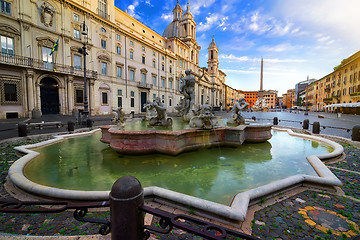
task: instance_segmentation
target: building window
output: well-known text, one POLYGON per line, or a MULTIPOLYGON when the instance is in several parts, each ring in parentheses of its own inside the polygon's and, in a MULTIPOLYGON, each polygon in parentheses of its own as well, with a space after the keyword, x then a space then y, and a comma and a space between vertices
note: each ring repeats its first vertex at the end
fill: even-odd
POLYGON ((131 39, 130 41, 130 46, 133 47, 134 45, 133 41, 131 39))
POLYGON ((154 50, 153 52, 153 56, 156 56, 156 54, 154 50))
POLYGON ((152 76, 152 80, 153 86, 156 86, 156 76, 152 76))
POLYGON ((169 81, 169 88, 172 89, 172 81, 169 81))
POLYGON ((146 85, 146 74, 144 73, 142 73, 142 84, 145 85, 146 85))
POLYGON ((107 63, 103 62, 101 62, 101 74, 103 75, 107 75, 107 63))
POLYGON ((163 94, 162 97, 162 103, 164 103, 165 96, 163 94))
POLYGON ((135 106, 134 101, 134 94, 135 96, 134 91, 131 91, 130 94, 131 98, 130 101, 131 99, 130 106, 130 107, 134 107, 135 106))
POLYGON ((83 90, 76 89, 75 92, 75 102, 78 103, 83 103, 84 100, 83 95, 83 90))
POLYGON ((170 65, 169 70, 169 72, 172 73, 172 67, 170 65))
POLYGON ((1 0, 0 0, 1 8, 1 13, 3 13, 11 16, 11 4, 8 2, 1 0))
POLYGON ((153 101, 156 97, 156 94, 153 94, 153 101))
POLYGON ((53 70, 53 63, 52 65, 53 59, 53 55, 50 55, 50 54, 52 50, 52 48, 42 47, 42 54, 43 64, 45 69, 53 70))
POLYGON ((162 78, 161 81, 161 87, 164 88, 165 88, 165 79, 162 78))
POLYGON ((122 89, 118 89, 118 93, 116 93, 120 96, 122 96, 122 89))
POLYGON ((82 60, 81 56, 78 55, 74 55, 74 68, 79 70, 80 68, 81 70, 81 61, 82 63, 81 59, 82 60))
POLYGON ((145 51, 145 47, 143 45, 142 47, 142 51, 145 51))
POLYGON ((122 76, 122 67, 118 66, 116 68, 117 72, 116 70, 117 74, 117 78, 121 78, 122 76))
POLYGON ((80 31, 76 29, 74 29, 73 32, 73 36, 75 39, 79 39, 80 41, 80 31))
POLYGON ((107 19, 107 1, 105 0, 98 0, 98 14, 103 18, 107 19))
POLYGON ((130 51, 130 59, 133 59, 133 51, 130 51))
POLYGON ((116 49, 117 54, 120 55, 121 55, 121 47, 119 46, 117 46, 116 49))
POLYGON ((120 35, 118 34, 116 34, 116 39, 120 41, 121 39, 120 35))
POLYGON ((152 62, 153 69, 154 68, 156 67, 156 63, 154 59, 152 62))
POLYGON ((172 104, 172 99, 170 97, 169 101, 169 105, 171 108, 172 104))
POLYGON ((145 56, 142 56, 142 63, 145 64, 145 56))
POLYGON ((106 29, 102 27, 100 28, 101 32, 102 32, 106 33, 106 29))
POLYGON ((118 97, 118 107, 122 107, 122 97, 118 97))
POLYGON ((101 40, 101 48, 106 49, 106 41, 102 39, 101 40))
POLYGON ((164 68, 165 70, 164 64, 162 64, 162 71, 164 71, 164 68))
POLYGON ((75 21, 79 21, 79 15, 75 13, 73 13, 73 18, 75 21))
POLYGON ((102 105, 108 105, 108 93, 106 92, 102 92, 102 105))
POLYGON ((13 55, 14 53, 14 42, 13 38, 8 37, 4 36, 0 36, 1 42, 1 53, 6 54, 13 55))
POLYGON ((162 56, 162 60, 164 60, 164 56, 162 56))
POLYGON ((130 70, 129 73, 130 71, 130 80, 133 81, 134 81, 134 70, 130 70))
POLYGON ((344 87, 343 92, 343 96, 346 95, 346 89, 344 87))
POLYGON ((8 83, 4 83, 4 92, 5 102, 16 102, 18 101, 17 92, 17 86, 16 84, 8 83))

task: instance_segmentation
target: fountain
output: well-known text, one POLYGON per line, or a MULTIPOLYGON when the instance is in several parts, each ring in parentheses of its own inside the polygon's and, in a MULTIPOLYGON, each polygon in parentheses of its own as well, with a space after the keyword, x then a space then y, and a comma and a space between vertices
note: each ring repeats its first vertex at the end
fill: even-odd
MULTIPOLYGON (((205 104, 194 111, 191 86, 194 77, 190 75, 191 71, 187 71, 184 82, 187 87, 181 89, 184 94, 183 104, 179 108, 183 114, 181 118, 168 120, 165 108, 159 99, 145 107, 150 110, 155 108, 156 114, 149 118, 149 124, 135 130, 131 125, 139 123, 146 124, 143 120, 128 122, 124 127, 122 109, 114 109, 114 125, 101 127, 101 142, 109 144, 110 148, 98 142, 98 138, 93 139, 94 145, 72 139, 75 135, 62 136, 44 143, 29 146, 33 148, 58 142, 65 143, 64 149, 52 144, 40 154, 21 146, 16 149, 27 154, 12 165, 9 171, 9 178, 17 187, 38 195, 77 200, 107 200, 110 192, 97 184, 105 180, 110 187, 114 180, 124 175, 133 175, 139 179, 145 187, 145 197, 157 202, 175 205, 186 209, 190 206, 204 215, 227 221, 244 221, 249 203, 304 183, 316 184, 325 187, 340 186, 341 182, 328 170, 321 160, 337 157, 344 151, 341 145, 321 138, 296 134, 289 130, 287 136, 292 135, 320 142, 332 147, 333 151, 323 151, 307 152, 301 155, 297 151, 302 143, 296 142, 291 148, 289 143, 293 141, 285 137, 278 138, 280 129, 273 134, 277 137, 272 139, 272 124, 258 123, 245 125, 239 112, 248 105, 241 99, 236 105, 234 119, 237 126, 227 126, 226 122, 213 116, 211 105, 205 104), (63 179, 71 181, 69 186, 54 185, 53 176, 57 179, 63 179), (43 175, 36 172, 45 165, 43 161, 50 162, 51 169, 42 170, 43 175), (296 168, 302 158, 308 169, 296 171, 304 167, 296 168), (269 169, 273 170, 275 178, 268 179, 269 169), (171 187, 171 184, 184 187, 188 190, 181 190, 171 187), (221 192, 225 185, 233 189, 229 192, 221 192), (249 182, 256 182, 252 185, 240 187, 240 185, 249 182), (189 120, 188 127, 178 123, 189 120), (217 202, 221 195, 227 196, 225 200, 217 202), (38 179, 32 181, 26 177, 35 172, 31 178, 38 179), (51 181, 48 186, 42 179, 51 181), (245 155, 248 150, 249 156, 247 161, 245 155), (241 176, 241 178, 230 178, 230 176, 241 176), (290 155, 279 155, 280 153, 294 154, 290 155), (81 186, 91 186, 87 190, 81 186), (212 191, 216 196, 208 196, 212 191), (228 145, 234 148, 221 148, 228 145), (273 151, 274 146, 281 147, 273 151), (52 153, 60 155, 47 155, 47 153, 52 153), (286 164, 282 161, 294 161, 286 164), (272 159, 279 159, 272 164, 272 159), (247 142, 260 144, 243 144, 247 142), (253 169, 255 165, 261 169, 253 169), (285 165, 289 167, 280 170, 285 165), (102 165, 107 167, 98 169, 102 165), (289 149, 288 153, 283 149, 289 149), (54 171, 60 171, 56 175, 54 171), (67 141, 62 140, 69 137, 67 141)), ((88 133, 82 133, 78 135, 93 135, 95 131, 88 133)))
MULTIPOLYGON (((252 125, 242 125, 240 121, 237 127, 222 126, 218 125, 216 118, 213 114, 211 106, 206 103, 197 110, 193 110, 194 104, 194 87, 195 77, 191 74, 191 70, 185 70, 186 76, 182 78, 183 83, 181 91, 184 95, 182 105, 178 107, 179 111, 183 113, 182 117, 183 121, 189 121, 189 128, 177 130, 168 131, 153 129, 149 131, 128 131, 112 126, 105 126, 101 127, 102 133, 101 141, 109 144, 112 149, 122 154, 129 154, 140 155, 158 152, 171 155, 177 155, 183 152, 211 146, 227 146, 236 147, 242 145, 245 141, 250 142, 265 142, 271 138, 271 124, 267 123, 252 125)), ((156 99, 154 103, 146 105, 147 109, 154 107, 157 112, 157 116, 150 119, 149 126, 167 126, 171 124, 169 118, 165 121, 166 109, 161 103, 160 99, 156 99)), ((240 110, 246 107, 246 103, 240 102, 238 106, 237 114, 239 119, 240 110)))

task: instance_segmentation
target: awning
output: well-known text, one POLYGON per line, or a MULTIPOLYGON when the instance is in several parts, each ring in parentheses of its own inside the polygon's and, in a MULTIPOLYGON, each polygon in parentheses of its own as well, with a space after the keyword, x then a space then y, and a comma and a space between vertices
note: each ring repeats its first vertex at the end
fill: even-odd
POLYGON ((346 103, 332 104, 324 106, 325 108, 336 107, 350 107, 348 108, 356 107, 360 107, 360 102, 356 102, 358 103, 346 103))

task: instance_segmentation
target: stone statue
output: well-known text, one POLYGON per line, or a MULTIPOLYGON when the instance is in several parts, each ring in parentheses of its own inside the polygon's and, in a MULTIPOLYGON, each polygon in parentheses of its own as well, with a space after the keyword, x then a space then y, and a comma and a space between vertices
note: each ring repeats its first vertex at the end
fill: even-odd
POLYGON ((112 122, 118 126, 118 127, 122 128, 124 126, 125 118, 125 114, 122 110, 122 107, 118 107, 120 108, 116 108, 112 109, 113 113, 113 117, 112 122))
POLYGON ((145 110, 146 108, 146 114, 144 118, 145 121, 148 121, 153 118, 157 116, 157 114, 156 110, 152 104, 148 102, 143 106, 145 110))
POLYGON ((166 113, 166 106, 163 105, 160 98, 158 97, 157 96, 154 100, 154 102, 149 104, 150 106, 156 110, 156 116, 150 119, 149 125, 152 126, 166 126, 164 127, 172 126, 172 120, 171 118, 167 118, 166 113))
POLYGON ((241 110, 242 110, 248 107, 249 105, 245 100, 244 98, 240 98, 237 103, 235 103, 232 109, 232 110, 234 113, 233 117, 234 121, 235 122, 240 125, 245 123, 245 119, 241 116, 241 110))
POLYGON ((197 110, 193 110, 193 113, 198 116, 195 116, 190 119, 189 126, 192 128, 209 129, 213 129, 215 126, 216 128, 217 122, 213 120, 216 118, 213 113, 212 110, 212 106, 211 106, 207 103, 206 103, 197 110))
POLYGON ((183 117, 185 121, 187 117, 188 118, 189 118, 188 115, 190 111, 193 108, 195 100, 195 78, 192 74, 191 76, 191 69, 187 69, 185 72, 186 76, 180 79, 180 80, 182 83, 180 90, 180 94, 181 92, 184 96, 183 109, 183 117))
POLYGON ((269 109, 269 107, 265 98, 258 98, 253 107, 253 110, 256 111, 268 111, 269 109))

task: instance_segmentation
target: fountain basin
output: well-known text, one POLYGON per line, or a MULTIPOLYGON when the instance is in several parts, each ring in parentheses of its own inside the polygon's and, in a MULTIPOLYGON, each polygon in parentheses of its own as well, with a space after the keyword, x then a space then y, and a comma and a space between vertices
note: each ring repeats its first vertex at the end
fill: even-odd
POLYGON ((209 130, 187 129, 175 131, 154 130, 146 131, 127 131, 121 130, 113 126, 105 126, 101 127, 102 135, 101 141, 109 144, 112 149, 122 154, 128 154, 137 155, 153 153, 157 152, 170 155, 177 155, 183 152, 215 146, 225 146, 236 147, 242 145, 245 141, 250 142, 265 142, 271 138, 271 129, 272 125, 268 123, 261 123, 263 124, 249 125, 242 125, 235 127, 222 127, 209 130))

